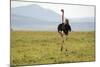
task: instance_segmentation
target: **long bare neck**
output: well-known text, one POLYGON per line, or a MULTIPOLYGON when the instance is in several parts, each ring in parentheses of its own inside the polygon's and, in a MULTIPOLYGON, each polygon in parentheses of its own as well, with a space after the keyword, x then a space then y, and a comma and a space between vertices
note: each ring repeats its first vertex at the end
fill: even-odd
POLYGON ((64 23, 64 12, 62 12, 62 23, 64 23))

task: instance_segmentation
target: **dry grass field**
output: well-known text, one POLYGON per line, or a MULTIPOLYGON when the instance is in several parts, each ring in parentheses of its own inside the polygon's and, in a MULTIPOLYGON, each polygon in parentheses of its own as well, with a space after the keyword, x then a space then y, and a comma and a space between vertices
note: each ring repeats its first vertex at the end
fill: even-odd
POLYGON ((63 63, 80 62, 82 62, 87 61, 85 62, 91 61, 95 61, 95 33, 93 32, 71 32, 68 37, 66 41, 65 39, 64 46, 64 48, 62 52, 60 50, 62 42, 61 43, 61 38, 57 32, 40 32, 36 31, 38 32, 30 31, 12 31, 11 34, 11 65, 31 65, 44 64, 48 64, 63 63))

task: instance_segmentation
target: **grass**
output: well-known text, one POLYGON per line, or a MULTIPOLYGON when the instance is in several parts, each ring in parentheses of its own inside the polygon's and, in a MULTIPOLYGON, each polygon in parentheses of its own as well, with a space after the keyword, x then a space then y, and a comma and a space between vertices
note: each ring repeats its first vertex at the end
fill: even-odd
POLYGON ((43 64, 47 64, 64 63, 78 62, 91 61, 95 61, 95 43, 94 32, 71 32, 68 37, 66 41, 65 39, 64 46, 64 48, 62 52, 60 51, 61 43, 62 45, 61 38, 57 32, 40 32, 24 31, 14 31, 12 32, 11 33, 11 65, 30 65, 43 64))

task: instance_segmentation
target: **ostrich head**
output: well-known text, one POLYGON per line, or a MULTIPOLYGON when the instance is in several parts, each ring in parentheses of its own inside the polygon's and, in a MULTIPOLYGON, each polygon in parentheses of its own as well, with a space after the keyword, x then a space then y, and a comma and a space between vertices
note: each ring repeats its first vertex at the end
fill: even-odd
POLYGON ((61 9, 61 12, 64 12, 64 9, 61 9))

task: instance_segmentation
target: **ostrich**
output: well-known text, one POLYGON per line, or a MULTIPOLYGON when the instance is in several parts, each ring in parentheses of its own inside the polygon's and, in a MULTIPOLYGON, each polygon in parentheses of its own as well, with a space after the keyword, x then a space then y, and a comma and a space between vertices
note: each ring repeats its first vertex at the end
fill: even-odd
POLYGON ((61 9, 62 15, 62 23, 58 25, 58 29, 57 27, 58 31, 58 32, 62 38, 62 39, 61 52, 63 48, 64 39, 64 35, 67 36, 68 36, 68 32, 70 31, 71 33, 71 27, 69 23, 69 20, 67 19, 66 18, 64 23, 64 11, 65 10, 61 9))

